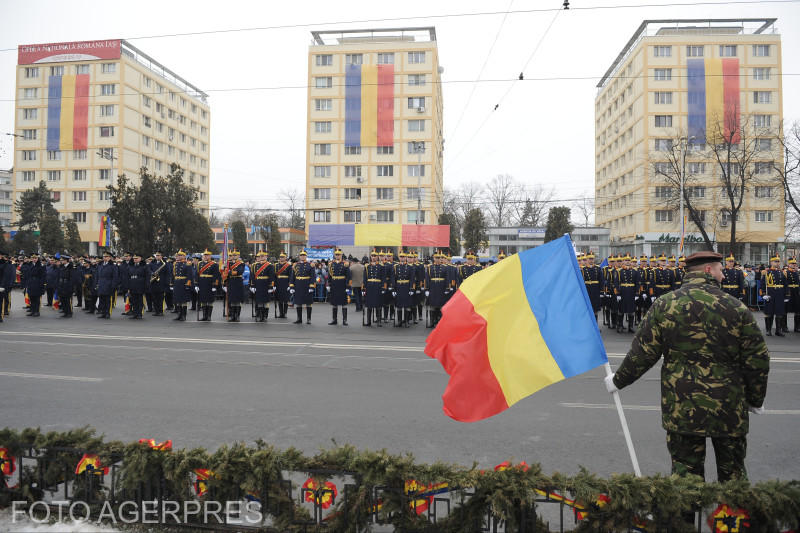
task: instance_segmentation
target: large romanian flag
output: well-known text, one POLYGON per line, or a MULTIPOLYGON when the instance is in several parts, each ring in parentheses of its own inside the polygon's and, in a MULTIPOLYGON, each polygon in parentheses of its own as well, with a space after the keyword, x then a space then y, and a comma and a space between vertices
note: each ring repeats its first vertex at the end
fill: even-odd
POLYGON ((88 122, 89 81, 89 74, 50 76, 48 91, 47 146, 47 150, 53 151, 64 150, 87 150, 88 122))
POLYGON ((345 77, 345 147, 371 146, 393 146, 394 116, 394 65, 360 65, 352 64, 347 66, 345 77))
POLYGON ((738 58, 708 58, 704 59, 687 59, 688 89, 688 126, 689 136, 694 138, 700 143, 705 143, 707 137, 715 138, 724 133, 724 140, 734 143, 739 143, 740 113, 740 91, 739 62, 738 58))
POLYGON ((438 359, 451 378, 443 395, 443 411, 455 420, 470 422, 493 416, 529 395, 551 384, 588 371, 607 362, 607 357, 569 235, 512 256, 468 278, 443 309, 443 316, 436 328, 427 338, 425 354, 438 359))

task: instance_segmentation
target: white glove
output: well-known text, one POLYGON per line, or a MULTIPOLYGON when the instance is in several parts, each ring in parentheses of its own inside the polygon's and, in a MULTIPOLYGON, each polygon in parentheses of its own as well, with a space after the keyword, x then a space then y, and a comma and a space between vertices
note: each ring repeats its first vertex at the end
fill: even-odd
POLYGON ((268 291, 268 293, 273 293, 275 290, 274 286, 272 289, 271 287, 268 291))
POLYGON ((656 296, 651 296, 651 302, 655 302, 656 298, 656 296))
POLYGON ((618 295, 616 297, 617 302, 620 302, 622 298, 620 297, 622 296, 618 295))
POLYGON ((308 291, 309 293, 313 293, 315 291, 314 287, 310 287, 308 291))
POLYGON ((429 292, 427 289, 425 292, 425 296, 427 297, 429 296, 429 292))
POLYGON ((639 300, 639 296, 637 296, 639 295, 635 296, 635 301, 638 301, 639 300))
POLYGON ((0 293, 2 293, 6 291, 7 290, 3 287, 0 287, 0 293))
POLYGON ((171 290, 169 291, 174 291, 174 287, 171 286, 169 289, 171 290))
POLYGON ((295 289, 294 288, 290 288, 289 290, 290 294, 294 294, 295 293, 295 289))
POLYGON ((764 295, 766 296, 763 296, 763 300, 769 302, 771 299, 772 298, 768 295, 764 295))
POLYGON ((788 303, 789 301, 788 297, 787 299, 786 297, 784 300, 784 303, 788 303))
POLYGON ((414 291, 412 290, 413 291, 409 291, 409 295, 411 296, 414 295, 414 291))
POLYGON ((381 292, 382 295, 385 294, 386 291, 382 289, 381 292))
POLYGON ((196 293, 199 293, 200 288, 196 286, 195 289, 194 287, 196 293))
POLYGON ((346 289, 346 293, 348 296, 352 294, 352 290, 350 289, 346 289))
POLYGON ((419 290, 414 291, 417 293, 415 294, 419 294, 422 292, 419 290))
POLYGON ((392 296, 395 297, 396 297, 397 294, 396 291, 392 291, 392 296))
POLYGON ((757 415, 765 414, 765 408, 763 405, 760 407, 749 406, 748 409, 750 413, 757 415))
POLYGON ((226 294, 227 292, 227 287, 223 287, 223 290, 226 294))
POLYGON ((255 287, 251 287, 250 290, 251 293, 254 294, 255 294, 256 291, 255 287))
POLYGON ((612 373, 612 374, 605 376, 604 380, 607 391, 610 393, 618 392, 619 390, 616 386, 613 381, 615 374, 612 373))
POLYGON ((216 292, 217 289, 214 287, 213 286, 211 290, 213 294, 215 292, 216 292))
POLYGON ((326 285, 325 288, 328 292, 330 289, 330 285, 326 285))

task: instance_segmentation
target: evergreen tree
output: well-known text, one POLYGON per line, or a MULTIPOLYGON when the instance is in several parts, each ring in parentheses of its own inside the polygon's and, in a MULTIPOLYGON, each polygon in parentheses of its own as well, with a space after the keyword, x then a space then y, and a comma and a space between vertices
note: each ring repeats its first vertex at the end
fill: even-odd
POLYGON ((13 250, 25 255, 32 253, 33 251, 37 251, 38 245, 38 240, 33 231, 25 229, 27 230, 18 230, 12 239, 12 244, 13 250))
POLYGON ((278 221, 278 216, 274 213, 269 213, 264 219, 262 226, 262 236, 265 240, 269 257, 276 260, 283 249, 281 242, 281 238, 278 221), (264 230, 269 227, 269 231, 264 230))
POLYGON ((247 233, 246 228, 243 222, 238 220, 231 223, 231 229, 234 247, 240 252, 242 259, 248 259, 250 254, 247 239, 247 233))
POLYGON ((53 254, 63 251, 65 243, 64 234, 57 213, 53 214, 47 214, 44 218, 39 221, 39 229, 40 233, 39 240, 39 247, 42 252, 53 254))
POLYGON ((449 247, 449 254, 456 255, 460 253, 459 238, 459 229, 456 215, 451 213, 443 213, 439 215, 438 222, 439 225, 446 225, 450 226, 449 247))
POLYGON ((477 208, 472 208, 467 214, 465 218, 462 233, 465 249, 476 252, 483 247, 483 243, 487 240, 487 224, 482 210, 477 208))
POLYGON ((529 199, 526 199, 524 205, 519 221, 519 226, 526 227, 530 227, 534 225, 534 219, 535 215, 533 206, 533 202, 529 199))
POLYGON ((72 219, 68 219, 63 223, 66 240, 65 245, 67 252, 73 255, 83 255, 87 253, 86 245, 82 242, 79 230, 76 222, 72 219))
POLYGON ((570 221, 571 211, 568 207, 560 206, 562 207, 554 207, 549 210, 544 242, 548 242, 561 237, 566 233, 570 233, 573 231, 574 227, 570 221))

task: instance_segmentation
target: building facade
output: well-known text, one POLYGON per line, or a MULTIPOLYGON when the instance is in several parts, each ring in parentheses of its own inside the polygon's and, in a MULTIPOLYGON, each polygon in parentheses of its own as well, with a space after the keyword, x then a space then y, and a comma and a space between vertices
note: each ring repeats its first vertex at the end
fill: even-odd
MULTIPOLYGON (((285 254, 290 257, 297 257, 298 253, 305 248, 306 240, 304 231, 292 228, 279 228, 282 249, 285 254)), ((246 228, 248 247, 248 253, 253 255, 262 250, 267 251, 266 241, 263 237, 259 228, 252 227, 246 228)), ((224 242, 224 231, 223 227, 212 227, 218 249, 222 250, 224 242)), ((229 227, 229 249, 233 249, 232 231, 229 227)))
MULTIPOLYGON (((542 227, 491 227, 486 230, 489 244, 488 251, 490 256, 496 257, 501 251, 507 255, 521 252, 544 244, 546 228, 542 227)), ((609 255, 610 245, 610 232, 607 228, 597 227, 578 227, 570 234, 577 252, 592 252, 599 258, 598 263, 609 255)))
POLYGON ((746 186, 730 189, 733 197, 743 197, 737 220, 737 253, 744 261, 761 262, 784 238, 783 190, 771 164, 781 164, 782 156, 775 136, 782 121, 781 41, 773 19, 702 20, 644 20, 599 82, 595 105, 596 144, 595 163, 596 223, 610 230, 612 250, 648 255, 678 253, 682 235, 686 254, 705 248, 705 237, 684 206, 685 231, 680 214, 680 184, 697 213, 697 218, 715 247, 724 254, 729 251, 731 220, 727 183, 742 175, 746 186), (735 155, 720 162, 714 152, 727 143, 735 155))
POLYGON ((8 237, 9 233, 13 210, 13 198, 12 171, 8 170, 0 170, 0 226, 8 237))
POLYGON ((308 103, 306 183, 306 224, 328 223, 333 224, 355 223, 436 224, 441 211, 443 150, 441 72, 438 57, 435 28, 427 27, 353 31, 312 32, 313 41, 308 54, 308 103))
POLYGON ((210 110, 205 93, 124 40, 107 40, 19 46, 16 75, 15 149, 13 187, 15 198, 44 180, 53 192, 55 207, 64 218, 73 218, 77 223, 83 241, 96 244, 99 236, 100 220, 110 206, 108 186, 121 174, 137 180, 141 166, 158 175, 167 175, 173 162, 184 168, 186 183, 198 188, 200 209, 207 214, 209 202, 210 110))

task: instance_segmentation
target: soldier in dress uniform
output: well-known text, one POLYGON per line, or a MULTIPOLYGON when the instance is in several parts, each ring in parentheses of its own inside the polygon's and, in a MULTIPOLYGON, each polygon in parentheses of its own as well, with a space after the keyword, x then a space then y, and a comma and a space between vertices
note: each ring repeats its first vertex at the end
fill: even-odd
POLYGON ((731 253, 725 260, 725 268, 723 268, 723 273, 722 290, 735 298, 743 301, 745 290, 744 277, 742 271, 739 269, 735 268, 735 257, 731 253))
POLYGON ((633 332, 634 316, 637 301, 640 297, 641 289, 641 283, 637 269, 631 268, 631 257, 627 254, 623 259, 623 264, 618 273, 617 279, 616 292, 618 308, 617 313, 617 332, 622 334, 624 330, 623 315, 627 321, 628 329, 629 334, 633 332))
POLYGON ((780 258, 776 255, 770 258, 770 267, 765 270, 763 277, 764 284, 761 286, 760 292, 765 302, 764 309, 766 333, 769 337, 772 335, 771 331, 773 320, 775 320, 776 330, 776 336, 784 336, 783 330, 784 322, 786 319, 786 303, 788 303, 789 294, 787 277, 780 268, 780 258))
MULTIPOLYGON (((122 259, 118 264, 119 286, 117 291, 117 295, 121 295, 124 303, 130 303, 129 292, 129 282, 128 275, 129 277, 128 268, 131 263, 131 252, 125 252, 122 257, 122 259)), ((121 315, 125 316, 130 314, 130 310, 123 310, 121 315)))
POLYGON ((654 271, 651 282, 651 289, 650 294, 652 302, 660 296, 673 290, 675 285, 674 272, 666 267, 666 257, 662 254, 658 259, 658 264, 654 271))
POLYGON ((381 324, 381 309, 383 305, 383 299, 387 286, 383 266, 379 262, 379 254, 375 251, 370 252, 370 261, 365 270, 364 294, 365 310, 367 318, 365 326, 371 326, 374 313, 376 323, 380 328, 381 324))
POLYGON ((129 318, 134 319, 142 319, 144 302, 144 294, 149 289, 150 283, 150 271, 146 264, 142 261, 142 257, 140 253, 134 253, 132 263, 127 267, 128 277, 128 287, 131 306, 131 310, 129 314, 129 318))
POLYGON ((97 262, 96 258, 93 257, 88 260, 84 261, 83 278, 82 288, 85 302, 84 309, 85 313, 94 314, 96 310, 96 303, 98 296, 96 290, 96 282, 97 262))
POLYGON ((72 301, 73 293, 76 282, 80 280, 80 276, 69 255, 65 254, 60 256, 60 264, 58 271, 57 291, 62 314, 62 318, 71 318, 73 315, 72 301))
POLYGON ((395 309, 392 282, 392 274, 394 265, 392 252, 386 250, 381 253, 380 258, 380 262, 383 268, 383 273, 385 280, 386 289, 383 294, 383 323, 386 323, 394 318, 395 309))
POLYGON ((202 311, 202 316, 197 320, 202 321, 211 321, 213 306, 216 295, 217 289, 222 284, 219 266, 216 262, 212 260, 212 255, 210 251, 206 249, 202 255, 202 260, 195 272, 194 287, 198 300, 198 304, 202 311))
POLYGON ((297 313, 297 319, 293 324, 302 324, 302 306, 306 305, 306 323, 311 324, 312 306, 316 287, 315 278, 315 270, 307 260, 307 252, 301 251, 299 255, 299 261, 292 267, 290 283, 290 292, 294 297, 294 303, 297 313))
POLYGON ((787 306, 787 318, 789 312, 794 313, 793 328, 793 332, 800 332, 800 318, 798 314, 800 311, 800 273, 797 268, 797 262, 794 257, 790 257, 787 262, 787 267, 785 271, 785 275, 787 279, 787 284, 789 299, 787 306))
POLYGON ((147 265, 149 272, 150 291, 152 300, 153 316, 163 316, 165 304, 165 294, 169 293, 170 281, 171 283, 170 275, 172 270, 163 259, 161 252, 156 251, 154 255, 154 260, 147 265))
POLYGON ((601 298, 600 302, 603 316, 603 324, 611 329, 611 299, 613 295, 613 289, 610 285, 609 280, 613 256, 609 256, 606 260, 607 264, 601 268, 602 281, 601 284, 601 298))
POLYGON ((398 264, 394 265, 392 279, 396 309, 398 316, 397 323, 398 327, 409 327, 412 313, 411 310, 414 305, 415 288, 414 288, 416 280, 415 276, 416 270, 415 266, 408 262, 410 253, 400 252, 399 257, 400 260, 398 264))
POLYGON ((601 307, 601 292, 603 288, 603 273, 599 266, 594 263, 595 257, 593 253, 589 252, 583 256, 583 261, 584 265, 582 269, 583 278, 596 320, 601 307))
POLYGON ((103 253, 103 261, 97 267, 95 278, 95 290, 98 296, 99 302, 98 308, 99 318, 104 319, 110 319, 112 310, 111 301, 113 295, 119 283, 119 276, 117 267, 112 261, 112 257, 110 252, 107 251, 103 253))
POLYGON ((27 267, 23 269, 24 285, 25 289, 30 301, 29 309, 26 316, 40 317, 41 296, 45 294, 46 280, 46 268, 40 260, 38 253, 35 252, 30 255, 30 260, 27 267))
POLYGON ((245 292, 243 279, 245 268, 245 264, 240 258, 240 252, 235 249, 230 252, 230 257, 223 276, 224 284, 223 290, 226 294, 226 303, 228 322, 240 322, 241 307, 245 299, 245 292))
POLYGON ((451 284, 454 283, 449 267, 445 262, 447 257, 445 254, 437 252, 434 256, 434 263, 428 267, 426 274, 425 293, 430 309, 432 326, 435 327, 441 317, 441 309, 446 303, 451 284))
POLYGON ((425 283, 425 265, 419 258, 419 254, 415 251, 410 253, 409 262, 414 265, 415 277, 415 293, 413 299, 412 315, 414 324, 417 324, 419 320, 422 320, 424 309, 425 295, 424 297, 425 283))
POLYGON ((466 264, 460 266, 459 270, 459 285, 470 276, 474 274, 482 269, 480 265, 476 263, 477 257, 471 250, 465 256, 466 260, 466 264))
POLYGON ((0 322, 2 322, 7 313, 9 307, 10 295, 16 275, 16 268, 11 262, 9 257, 4 250, 0 250, 0 322))
POLYGON ((250 285, 250 291, 255 299, 256 321, 261 322, 267 321, 269 313, 269 304, 275 289, 275 282, 276 282, 274 265, 268 261, 266 252, 262 250, 258 252, 256 262, 251 266, 250 285))
POLYGON ((327 325, 338 325, 338 308, 342 307, 342 325, 347 326, 348 299, 352 293, 352 285, 350 269, 343 261, 343 251, 337 248, 334 253, 334 259, 328 266, 329 272, 328 285, 327 287, 330 303, 332 307, 332 320, 327 325))
POLYGON ((286 318, 290 297, 289 288, 291 272, 291 263, 288 262, 286 254, 281 251, 276 269, 276 287, 274 295, 277 301, 278 313, 277 318, 286 318))
POLYGON ((646 312, 646 306, 649 301, 647 293, 647 289, 649 282, 647 258, 647 255, 643 255, 638 258, 638 263, 635 268, 639 277, 640 286, 636 303, 635 317, 634 324, 637 325, 641 322, 642 317, 646 312))
POLYGON ((194 275, 192 265, 186 261, 186 254, 183 250, 179 250, 176 255, 175 263, 173 264, 171 277, 172 279, 172 299, 178 315, 174 320, 179 321, 185 321, 187 316, 187 305, 190 300, 190 295, 189 293, 192 289, 192 282, 194 275))

